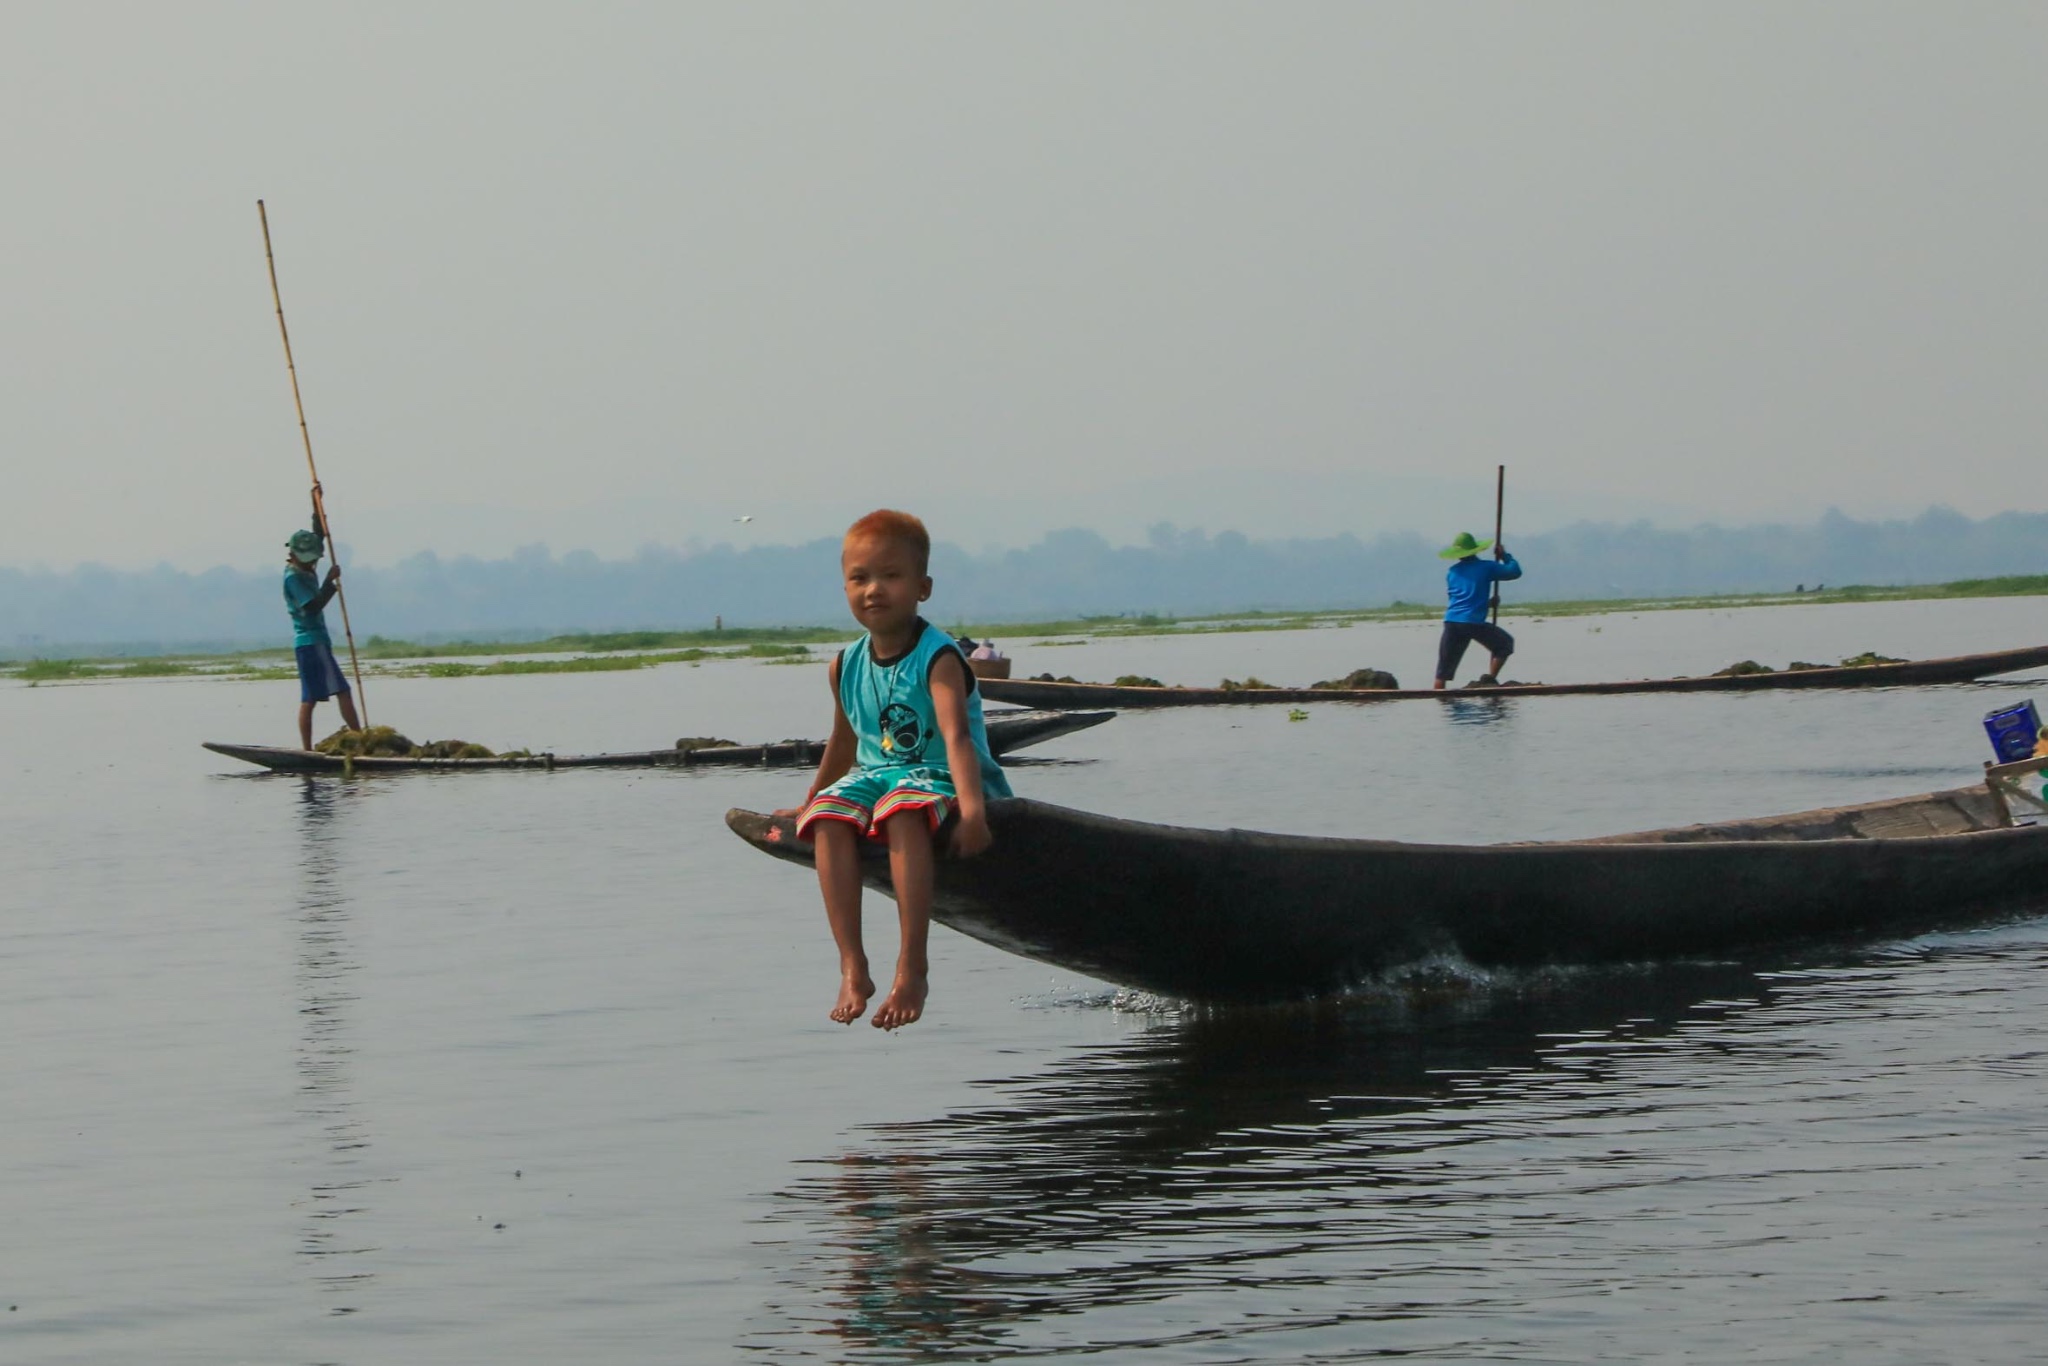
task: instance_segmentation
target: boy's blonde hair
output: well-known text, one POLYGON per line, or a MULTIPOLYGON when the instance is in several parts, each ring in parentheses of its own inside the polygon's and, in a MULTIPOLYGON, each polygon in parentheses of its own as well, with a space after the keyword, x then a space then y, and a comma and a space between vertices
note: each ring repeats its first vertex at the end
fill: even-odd
POLYGON ((914 552, 920 575, 928 572, 930 549, 930 536, 923 522, 915 515, 892 509, 878 509, 862 517, 848 528, 844 539, 851 540, 857 537, 871 537, 893 540, 907 546, 914 552))

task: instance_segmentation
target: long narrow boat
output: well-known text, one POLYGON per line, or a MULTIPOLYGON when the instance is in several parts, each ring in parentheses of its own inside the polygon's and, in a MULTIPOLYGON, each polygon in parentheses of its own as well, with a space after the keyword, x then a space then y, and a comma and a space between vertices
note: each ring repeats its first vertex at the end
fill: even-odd
MULTIPOLYGON (((1923 931, 2024 902, 2048 906, 2048 825, 2015 826, 1996 792, 1987 785, 1791 815, 1563 842, 1449 846, 1184 828, 1122 820, 1019 799, 991 803, 992 848, 973 860, 937 863, 933 915, 941 923, 1000 948, 1110 982, 1196 1000, 1277 1000, 1334 992, 1387 970, 1443 956, 1488 968, 1689 959, 1794 943, 1923 931)), ((813 853, 788 821, 735 808, 726 821, 749 844, 780 859, 809 864, 813 853)), ((865 881, 889 892, 886 852, 865 850, 865 881)))
MULTIPOLYGON (((520 769, 695 767, 779 767, 815 765, 823 754, 823 741, 793 740, 773 744, 577 755, 544 754, 473 759, 441 759, 370 755, 351 759, 299 749, 202 741, 208 750, 280 772, 305 773, 438 771, 453 772, 520 769)), ((1114 716, 1112 711, 998 710, 986 714, 986 729, 991 751, 999 758, 1021 749, 1106 722, 1114 716)))
POLYGON ((1997 652, 1888 664, 1791 670, 1728 676, 1719 675, 1579 683, 1509 685, 1482 689, 1239 689, 1135 686, 1022 679, 986 679, 979 686, 989 700, 1037 708, 1135 708, 1232 704, 1298 704, 1310 702, 1366 702, 1482 695, 1503 697, 1682 692, 1740 692, 1782 689, 1863 688, 1958 683, 2048 665, 2048 645, 1997 652))

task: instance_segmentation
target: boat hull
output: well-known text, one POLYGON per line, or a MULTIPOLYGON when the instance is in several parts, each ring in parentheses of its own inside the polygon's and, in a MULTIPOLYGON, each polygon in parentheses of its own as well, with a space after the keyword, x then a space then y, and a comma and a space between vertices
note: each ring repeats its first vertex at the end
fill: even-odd
MULTIPOLYGON (((1634 962, 1722 955, 1806 940, 1840 940, 1931 928, 2025 900, 2048 873, 2048 827, 2003 828, 1984 788, 1750 822, 1575 842, 1464 847, 1188 829, 1121 820, 1022 800, 991 803, 992 848, 972 861, 940 861, 935 875, 934 919, 991 945, 1113 983, 1200 1001, 1298 999, 1336 991, 1396 968, 1441 956, 1483 967, 1634 962)), ((734 810, 727 822, 743 839, 777 858, 808 864, 811 854, 787 820, 734 810)), ((868 884, 889 891, 886 857, 868 850, 868 884)))
MULTIPOLYGON (((825 748, 822 741, 797 740, 759 746, 736 746, 689 750, 668 749, 588 755, 540 755, 478 759, 435 759, 385 756, 343 757, 296 749, 202 741, 207 750, 283 773, 387 773, 420 771, 461 772, 515 769, 773 767, 816 765, 825 748)), ((985 724, 991 750, 998 759, 1027 747, 1106 722, 1115 714, 1110 711, 1031 710, 988 713, 985 724)))
POLYGON ((1130 708, 1330 702, 1377 702, 1398 700, 1690 692, 1745 692, 1792 689, 1868 688, 1960 683, 2048 665, 2048 645, 1992 653, 1890 664, 1728 676, 1685 677, 1581 683, 1512 685, 1479 689, 1241 689, 1119 686, 1108 684, 1051 682, 1027 679, 987 679, 980 686, 988 700, 1036 708, 1130 708))

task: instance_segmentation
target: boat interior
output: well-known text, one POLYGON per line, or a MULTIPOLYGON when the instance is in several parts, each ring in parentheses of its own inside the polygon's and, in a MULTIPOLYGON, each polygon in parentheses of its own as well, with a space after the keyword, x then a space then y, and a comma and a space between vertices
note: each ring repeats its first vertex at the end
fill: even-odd
POLYGON ((2003 828, 2014 823, 2005 805, 1987 784, 1865 804, 1805 811, 1777 816, 1598 837, 1573 843, 1606 844, 1688 843, 1739 841, 1807 841, 1857 839, 1896 839, 1957 835, 2003 828))

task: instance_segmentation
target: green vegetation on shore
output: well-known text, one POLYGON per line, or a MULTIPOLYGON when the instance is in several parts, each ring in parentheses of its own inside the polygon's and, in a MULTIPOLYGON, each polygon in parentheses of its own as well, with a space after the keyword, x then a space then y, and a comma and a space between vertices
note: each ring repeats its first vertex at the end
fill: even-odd
MULTIPOLYGON (((358 649, 366 672, 382 676, 443 677, 627 670, 732 658, 797 664, 812 659, 809 645, 842 643, 853 635, 852 628, 823 626, 564 634, 537 641, 462 641, 428 644, 371 636, 358 649), (460 660, 478 656, 513 656, 475 665, 460 660)), ((1067 637, 1033 644, 1081 644, 1077 639, 1333 628, 1356 623, 1436 619, 1440 605, 1397 602, 1380 608, 1309 611, 1254 611, 1183 617, 1152 614, 1090 616, 1034 622, 953 623, 953 631, 1012 639, 1067 637)), ((2048 595, 2048 574, 1964 580, 1935 585, 1897 586, 1849 585, 1806 592, 1522 602, 1509 597, 1505 610, 1520 619, 1657 611, 2048 595)), ((295 676, 288 651, 276 649, 221 655, 58 659, 0 662, 0 674, 32 683, 183 676, 249 680, 287 679, 295 676)))

